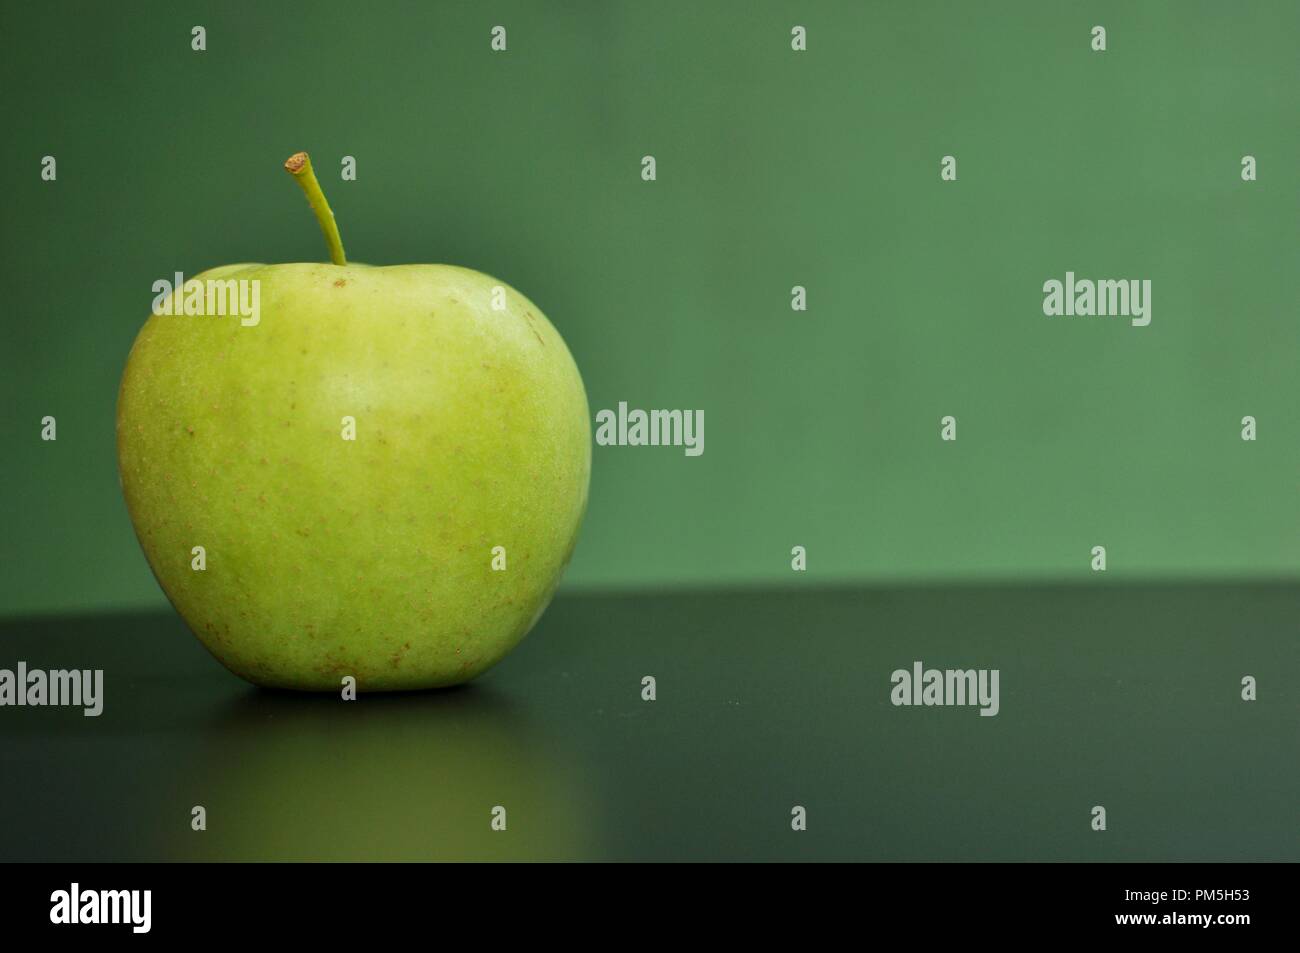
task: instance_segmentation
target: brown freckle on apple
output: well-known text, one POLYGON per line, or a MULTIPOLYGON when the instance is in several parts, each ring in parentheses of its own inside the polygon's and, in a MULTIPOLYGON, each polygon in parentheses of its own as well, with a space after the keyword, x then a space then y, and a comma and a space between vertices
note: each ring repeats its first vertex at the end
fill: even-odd
POLYGON ((343 287, 347 284, 345 279, 339 279, 333 282, 334 287, 343 287))
POLYGON ((530 311, 525 310, 524 314, 525 318, 528 323, 530 328, 541 344, 545 347, 545 343, 541 336, 532 322, 533 318, 530 311))
POLYGON ((393 653, 390 657, 390 662, 394 668, 399 667, 405 653, 410 650, 411 645, 410 642, 406 642, 403 646, 393 653))

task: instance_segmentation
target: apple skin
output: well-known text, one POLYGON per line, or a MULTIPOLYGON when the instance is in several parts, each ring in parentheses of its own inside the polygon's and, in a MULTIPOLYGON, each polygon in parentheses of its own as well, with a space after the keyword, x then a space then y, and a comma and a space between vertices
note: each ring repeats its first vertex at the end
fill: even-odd
POLYGON ((169 600, 206 648, 231 671, 254 684, 290 689, 339 691, 344 677, 353 675, 361 692, 431 688, 467 682, 500 660, 527 634, 546 607, 572 554, 587 501, 591 452, 588 404, 579 372, 559 333, 527 298, 486 274, 446 265, 299 264, 234 264, 196 275, 195 280, 260 280, 260 323, 244 327, 239 316, 150 316, 135 341, 121 383, 117 413, 118 465, 127 508, 148 563, 169 600), (505 310, 492 310, 492 288, 505 287, 505 310), (355 417, 355 441, 342 439, 344 416, 355 417), (493 548, 505 548, 506 570, 493 570, 493 548), (206 570, 191 568, 195 546, 205 549, 206 570))

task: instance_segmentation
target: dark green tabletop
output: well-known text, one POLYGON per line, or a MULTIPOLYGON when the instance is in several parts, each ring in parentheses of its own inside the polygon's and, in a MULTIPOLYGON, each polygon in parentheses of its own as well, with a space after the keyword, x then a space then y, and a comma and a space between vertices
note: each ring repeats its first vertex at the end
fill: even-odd
POLYGON ((171 613, 11 621, 0 626, 1 668, 103 668, 105 704, 98 719, 67 708, 0 708, 0 857, 7 860, 243 859, 410 859, 1300 860, 1300 649, 1296 649, 1300 586, 1253 584, 746 591, 560 597, 518 651, 472 686, 443 692, 341 699, 260 691, 225 673, 171 613), (1000 671, 1000 713, 981 718, 976 707, 900 707, 890 702, 892 671, 924 666, 1000 671), (1242 701, 1241 678, 1258 681, 1258 700, 1242 701), (1106 808, 1106 831, 1091 830, 1093 807, 1106 808), (207 830, 190 829, 195 805, 206 809, 207 830), (807 830, 791 830, 794 807, 806 809, 807 830), (642 700, 643 677, 656 678, 656 700, 642 700), (505 808, 506 830, 490 829, 495 807, 505 808))

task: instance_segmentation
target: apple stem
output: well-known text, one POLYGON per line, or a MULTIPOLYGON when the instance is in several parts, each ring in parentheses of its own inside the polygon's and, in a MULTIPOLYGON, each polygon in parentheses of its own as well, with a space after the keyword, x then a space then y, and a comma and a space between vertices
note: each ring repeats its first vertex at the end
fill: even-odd
POLYGON ((320 226, 330 252, 331 261, 336 265, 343 266, 347 264, 338 228, 335 219, 312 168, 309 156, 306 152, 298 152, 285 161, 284 167, 295 179, 303 190, 320 226))

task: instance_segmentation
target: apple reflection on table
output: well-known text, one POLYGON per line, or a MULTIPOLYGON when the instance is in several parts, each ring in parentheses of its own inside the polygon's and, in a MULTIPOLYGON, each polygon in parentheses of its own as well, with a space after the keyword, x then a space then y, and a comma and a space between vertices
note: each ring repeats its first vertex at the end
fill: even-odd
POLYGON ((163 855, 172 859, 382 861, 467 860, 566 860, 590 855, 594 808, 583 784, 583 773, 559 739, 550 736, 508 696, 481 684, 434 692, 369 695, 345 706, 337 697, 256 689, 244 691, 217 707, 171 785, 175 797, 206 808, 207 831, 170 828, 158 846, 163 855))

